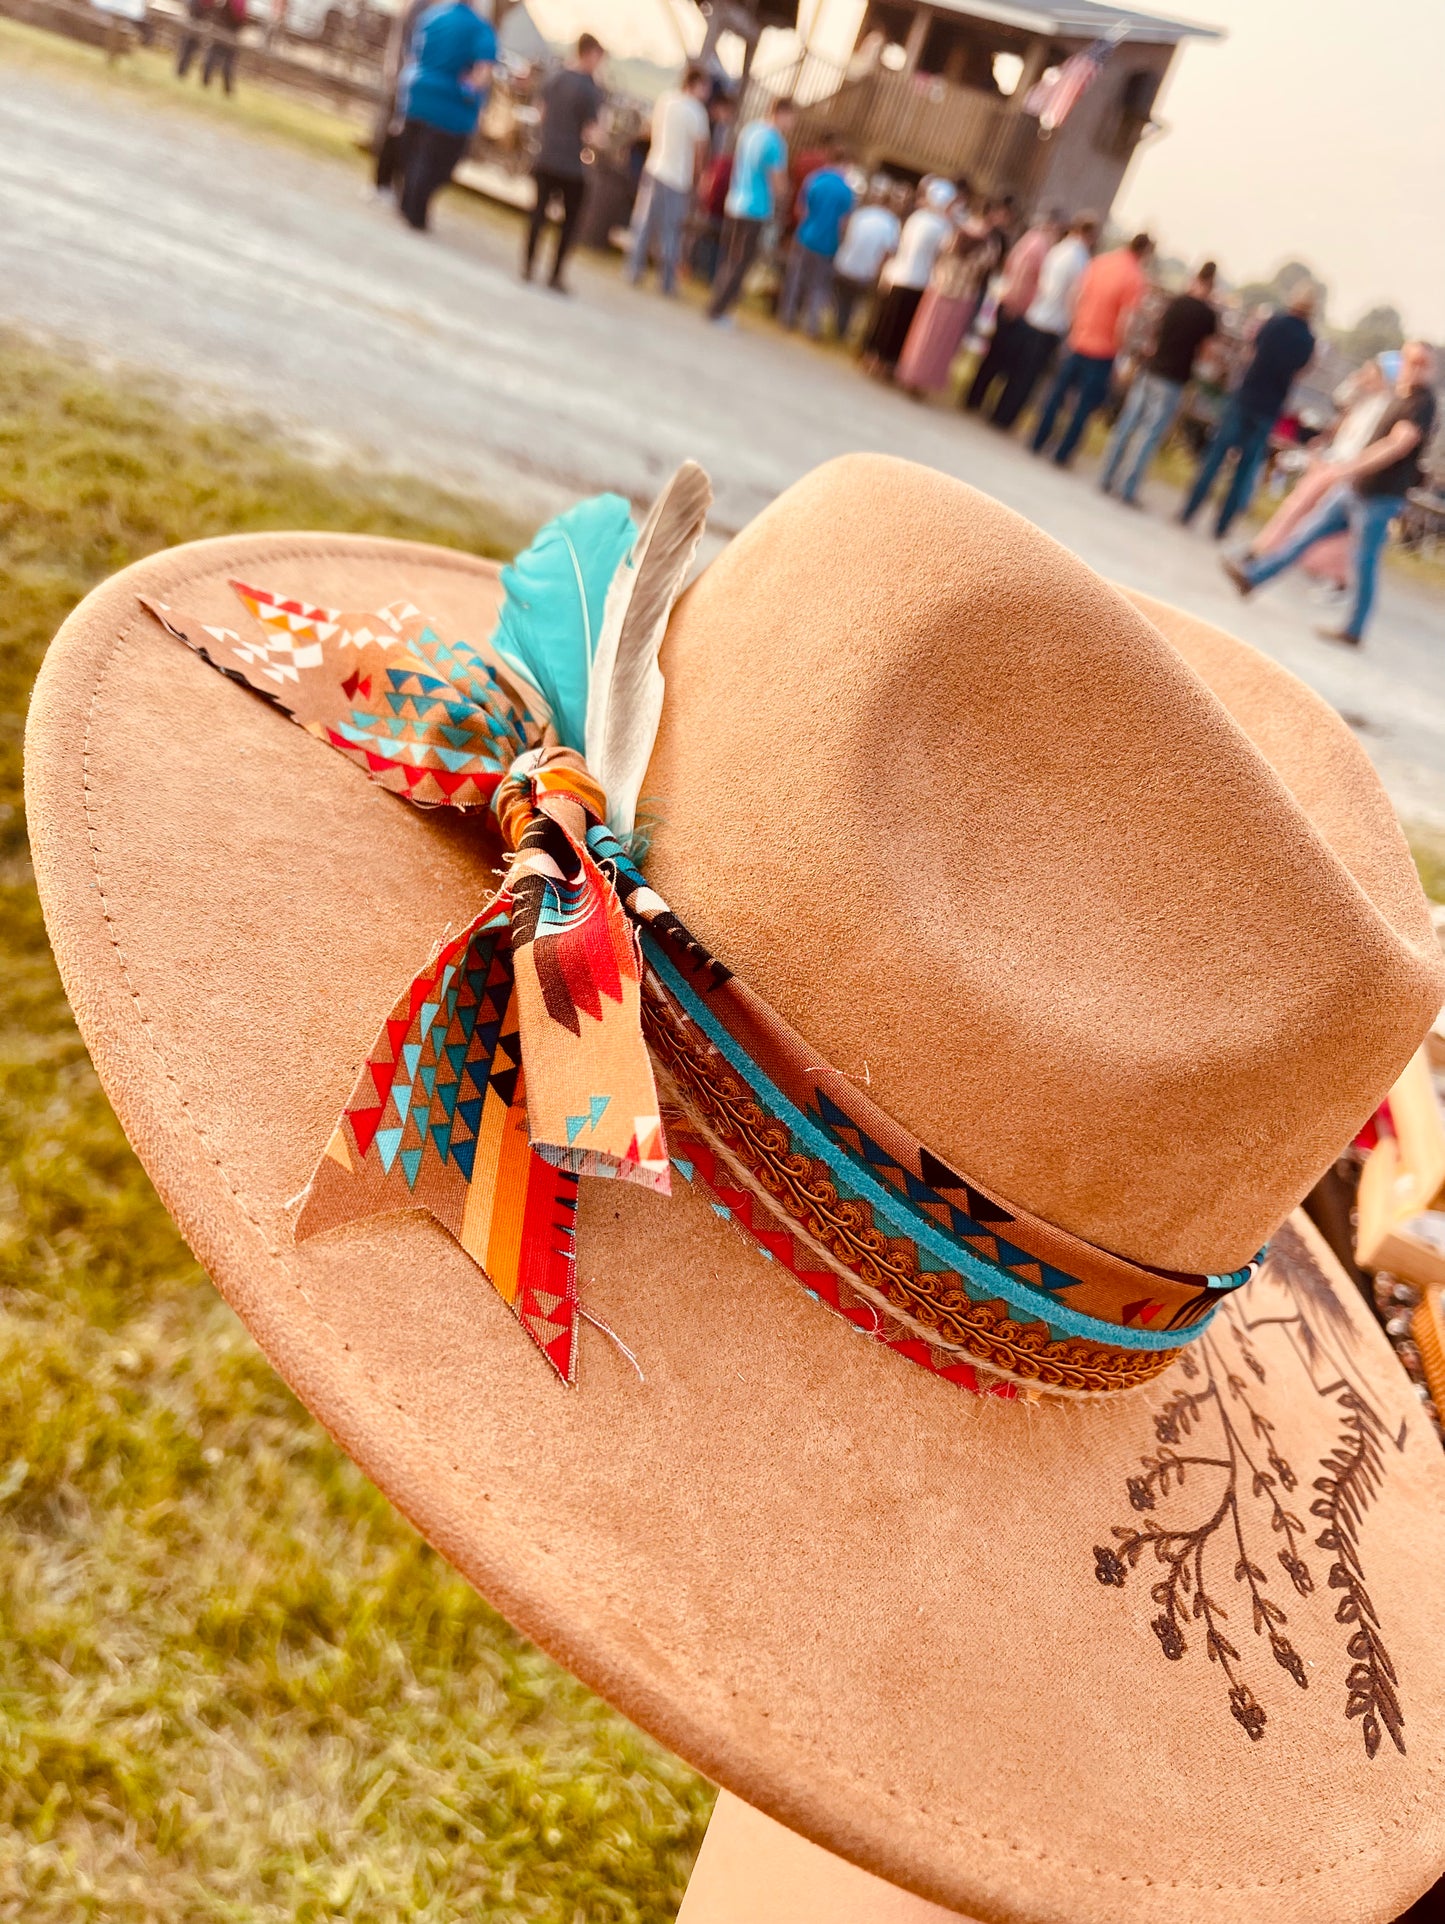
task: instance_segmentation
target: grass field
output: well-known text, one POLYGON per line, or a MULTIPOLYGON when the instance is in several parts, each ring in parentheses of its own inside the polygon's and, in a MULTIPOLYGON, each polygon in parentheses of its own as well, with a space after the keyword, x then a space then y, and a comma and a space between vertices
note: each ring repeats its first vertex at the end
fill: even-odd
POLYGON ((0 336, 0 1918, 8 1924, 293 1924, 548 1920, 550 1924, 656 1924, 673 1916, 712 1801, 709 1788, 513 1634, 368 1486, 281 1385, 190 1258, 124 1141, 85 1057, 49 956, 28 867, 21 804, 21 733, 28 688, 53 630, 87 587, 135 557, 176 541, 237 529, 294 526, 374 531, 505 552, 520 534, 490 509, 394 479, 309 467, 289 457, 261 426, 186 419, 156 390, 0 336))

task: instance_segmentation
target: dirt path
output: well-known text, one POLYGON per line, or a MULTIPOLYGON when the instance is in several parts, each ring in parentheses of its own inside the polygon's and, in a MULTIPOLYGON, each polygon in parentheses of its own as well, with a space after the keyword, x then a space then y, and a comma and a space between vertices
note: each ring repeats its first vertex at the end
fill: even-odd
POLYGON ((852 448, 891 450, 951 471, 1021 510, 1105 572, 1234 628, 1307 678, 1356 725, 1404 813, 1445 822, 1445 604, 1391 582, 1369 648, 1357 659, 1310 638, 1317 611, 1293 581, 1242 608, 1220 575, 1212 544, 1171 524, 1163 489, 1147 519, 1103 501, 1084 474, 1061 475, 986 428, 869 385, 842 358, 814 352, 746 320, 733 331, 710 330, 694 311, 627 289, 609 268, 579 258, 570 301, 518 283, 515 228, 500 219, 442 206, 438 235, 423 240, 362 196, 359 170, 256 139, 205 118, 149 109, 88 80, 0 62, 0 185, 7 230, 0 316, 177 376, 228 403, 252 404, 305 439, 485 492, 523 516, 538 517, 581 492, 610 487, 643 498, 684 454, 699 457, 715 477, 719 531, 733 533, 794 478, 830 455, 852 448))

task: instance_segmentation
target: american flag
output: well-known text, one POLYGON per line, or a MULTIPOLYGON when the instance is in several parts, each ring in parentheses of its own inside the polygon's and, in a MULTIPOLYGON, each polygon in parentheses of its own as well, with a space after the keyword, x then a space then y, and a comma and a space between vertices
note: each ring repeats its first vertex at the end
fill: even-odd
POLYGON ((1030 91, 1024 103, 1024 112, 1038 119, 1041 134, 1049 134, 1061 126, 1078 101, 1098 77, 1117 44, 1119 35, 1096 40, 1085 49, 1070 56, 1056 72, 1040 80, 1030 91))

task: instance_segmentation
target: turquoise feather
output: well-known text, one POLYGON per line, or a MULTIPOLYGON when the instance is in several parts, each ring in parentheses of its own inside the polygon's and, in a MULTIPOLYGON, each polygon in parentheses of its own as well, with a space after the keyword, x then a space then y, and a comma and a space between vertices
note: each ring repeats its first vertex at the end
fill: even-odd
POLYGON ((637 532, 628 501, 611 493, 586 499, 545 525, 531 545, 500 574, 505 598, 492 643, 497 652, 540 690, 549 705, 559 740, 580 752, 584 747, 591 663, 601 632, 604 606, 613 576, 632 548, 637 532))

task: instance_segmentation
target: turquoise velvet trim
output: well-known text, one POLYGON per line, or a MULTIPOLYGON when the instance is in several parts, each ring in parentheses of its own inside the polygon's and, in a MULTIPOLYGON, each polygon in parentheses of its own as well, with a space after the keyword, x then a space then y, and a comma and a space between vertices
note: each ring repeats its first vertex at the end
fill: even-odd
POLYGON ((928 1218, 900 1207, 900 1197, 846 1155, 806 1114, 796 1108, 718 1021, 645 929, 642 938, 647 960, 671 994, 757 1096, 763 1107, 788 1127, 800 1151, 825 1163, 842 1185, 873 1208, 877 1216, 980 1291, 979 1300, 1004 1299, 1028 1321, 1045 1323, 1054 1339, 1076 1337, 1135 1351, 1175 1350, 1192 1342, 1208 1327, 1215 1311, 1183 1331, 1124 1327, 1082 1314, 1035 1290, 950 1236, 928 1218))

